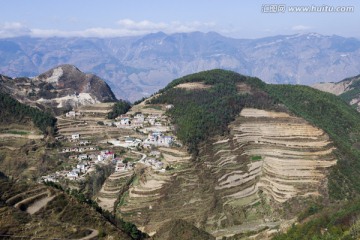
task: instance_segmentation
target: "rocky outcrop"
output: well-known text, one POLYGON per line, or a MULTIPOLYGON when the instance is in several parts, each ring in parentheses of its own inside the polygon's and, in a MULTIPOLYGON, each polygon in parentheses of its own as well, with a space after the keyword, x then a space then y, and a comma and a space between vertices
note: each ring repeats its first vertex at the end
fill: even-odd
POLYGON ((311 86, 312 87, 314 88, 322 91, 331 93, 338 96, 339 95, 340 95, 347 91, 350 84, 350 82, 340 82, 338 83, 330 82, 328 83, 317 83, 311 86))
POLYGON ((74 66, 70 65, 61 65, 33 78, 11 78, 3 76, 0 76, 0 85, 3 91, 10 94, 21 102, 45 109, 52 109, 56 112, 61 112, 61 110, 65 110, 80 106, 104 102, 111 102, 116 101, 116 98, 108 85, 101 79, 95 75, 91 74, 86 74, 82 72, 74 66))

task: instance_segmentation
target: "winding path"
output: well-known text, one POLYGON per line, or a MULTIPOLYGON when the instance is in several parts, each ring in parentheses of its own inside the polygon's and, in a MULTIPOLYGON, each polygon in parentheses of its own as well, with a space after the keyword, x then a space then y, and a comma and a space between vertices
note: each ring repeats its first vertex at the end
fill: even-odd
POLYGON ((87 236, 84 237, 77 240, 90 240, 98 236, 99 235, 99 231, 95 229, 88 229, 92 231, 92 233, 87 236))
POLYGON ((141 161, 146 160, 144 159, 148 156, 145 154, 140 152, 134 151, 130 151, 136 154, 142 155, 142 158, 139 160, 137 161, 141 161))

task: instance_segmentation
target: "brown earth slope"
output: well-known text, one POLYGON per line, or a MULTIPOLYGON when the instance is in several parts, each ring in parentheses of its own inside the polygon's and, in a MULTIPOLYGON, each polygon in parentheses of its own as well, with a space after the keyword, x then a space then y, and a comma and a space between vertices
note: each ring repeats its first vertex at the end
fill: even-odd
POLYGON ((177 167, 173 170, 164 172, 144 171, 133 184, 117 209, 117 213, 126 219, 135 223, 142 230, 150 234, 162 234, 164 224, 173 219, 182 219, 199 228, 204 230, 217 238, 237 236, 251 232, 255 234, 261 233, 263 237, 290 222, 294 215, 291 208, 295 207, 297 213, 306 206, 306 201, 320 197, 327 198, 327 178, 328 168, 337 163, 333 153, 334 148, 326 133, 298 117, 292 116, 285 112, 277 112, 255 109, 245 108, 229 126, 230 132, 224 136, 216 136, 200 146, 200 153, 195 161, 187 155, 167 151, 176 161, 177 167), (298 203, 284 209, 284 205, 290 205, 294 201, 298 203))
POLYGON ((0 179, 0 238, 10 239, 15 238, 29 239, 38 238, 43 238, 48 239, 52 238, 69 239, 90 239, 97 238, 100 233, 108 239, 132 239, 124 233, 106 221, 106 219, 87 205, 78 203, 75 199, 58 190, 41 185, 30 185, 23 183, 15 183, 6 179, 0 179))

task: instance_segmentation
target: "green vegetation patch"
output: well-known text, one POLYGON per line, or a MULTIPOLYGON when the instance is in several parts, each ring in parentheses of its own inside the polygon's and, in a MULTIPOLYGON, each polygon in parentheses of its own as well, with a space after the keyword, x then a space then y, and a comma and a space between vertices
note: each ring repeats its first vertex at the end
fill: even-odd
MULTIPOLYGON (((360 114, 339 97, 306 86, 290 85, 268 85, 256 78, 247 77, 230 71, 220 70, 212 70, 189 75, 175 80, 162 90, 160 95, 148 102, 152 104, 172 104, 176 106, 168 111, 176 128, 178 138, 188 147, 189 152, 198 155, 198 144, 215 135, 225 135, 228 131, 228 125, 240 112, 245 107, 251 107, 270 110, 287 109, 293 113, 305 119, 315 126, 324 130, 330 137, 337 149, 335 153, 339 163, 332 168, 329 180, 329 192, 331 197, 337 199, 352 198, 360 193, 360 152, 357 147, 360 143, 360 114), (199 89, 187 90, 180 88, 173 88, 177 85, 190 82, 202 82, 213 87, 206 89, 199 89), (236 87, 240 84, 248 85, 251 92, 239 95, 236 87)), ((250 160, 255 161, 261 160, 260 156, 252 156, 250 160)))
POLYGON ((29 121, 29 120, 33 122, 35 126, 39 128, 44 134, 54 134, 55 130, 56 119, 50 113, 44 112, 38 109, 25 105, 19 102, 7 94, 0 92, 0 123, 6 124, 15 123, 25 123, 29 121))
POLYGON ((187 145, 190 152, 196 155, 198 152, 198 144, 212 136, 218 134, 222 135, 228 131, 228 124, 235 119, 236 115, 245 107, 270 108, 274 105, 272 99, 263 91, 252 91, 251 94, 238 94, 236 83, 244 83, 254 87, 265 85, 259 79, 244 76, 230 71, 220 70, 212 70, 190 75, 173 81, 164 89, 160 91, 161 95, 151 100, 149 104, 172 104, 176 106, 167 112, 172 118, 173 122, 177 127, 177 135, 180 140, 187 145), (201 89, 187 90, 173 87, 179 84, 189 82, 198 82, 200 81, 213 86, 208 89, 201 89))
POLYGON ((300 240, 315 239, 333 240, 342 239, 360 239, 360 228, 359 224, 360 214, 360 202, 352 202, 341 207, 337 207, 327 208, 317 217, 302 224, 294 225, 289 229, 287 233, 279 234, 272 239, 277 240, 290 240, 296 239, 300 240))
POLYGON ((356 98, 360 96, 360 75, 347 79, 346 79, 341 82, 353 81, 351 85, 347 86, 352 90, 350 90, 340 95, 341 98, 347 102, 350 103, 352 99, 356 98))
POLYGON ((149 109, 162 110, 162 107, 160 106, 154 105, 151 105, 143 107, 149 109))
POLYGON ((111 112, 109 112, 107 117, 110 119, 114 119, 119 116, 119 115, 124 114, 131 108, 131 104, 127 101, 123 100, 120 100, 114 104, 111 112))
POLYGON ((119 203, 117 207, 120 207, 126 204, 126 198, 128 198, 129 194, 129 192, 128 191, 124 193, 121 197, 119 203))
POLYGON ((344 100, 349 103, 355 98, 359 97, 360 95, 360 88, 356 88, 358 89, 353 89, 346 92, 340 95, 340 97, 344 100))
POLYGON ((12 130, 10 130, 5 133, 20 135, 27 135, 30 133, 26 131, 12 130))
POLYGON ((259 161, 263 158, 262 157, 257 155, 255 156, 251 156, 251 161, 259 161))

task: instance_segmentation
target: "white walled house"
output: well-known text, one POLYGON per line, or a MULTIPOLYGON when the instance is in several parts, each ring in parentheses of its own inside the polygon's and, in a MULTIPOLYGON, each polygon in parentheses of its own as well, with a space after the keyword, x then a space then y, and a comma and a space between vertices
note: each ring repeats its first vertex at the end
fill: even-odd
POLYGON ((136 114, 134 117, 134 119, 142 122, 145 120, 145 116, 142 114, 136 114))
POLYGON ((151 118, 149 119, 148 120, 149 124, 151 125, 155 125, 155 119, 151 118))
POLYGON ((121 162, 117 162, 115 170, 116 172, 125 171, 126 169, 126 165, 125 164, 121 162))
POLYGON ((123 118, 120 120, 120 124, 123 125, 130 125, 131 123, 129 118, 123 118))
POLYGON ((174 138, 171 136, 165 136, 160 132, 153 132, 148 135, 148 137, 144 142, 144 143, 151 144, 157 146, 164 146, 169 147, 172 142, 173 142, 174 138))
POLYGON ((70 111, 66 113, 65 116, 68 117, 75 117, 76 116, 76 112, 74 111, 70 111))
POLYGON ((86 154, 82 154, 78 156, 78 160, 84 160, 88 159, 88 155, 86 154))
POLYGON ((165 108, 168 110, 173 108, 175 106, 171 104, 168 105, 167 104, 165 108))
POLYGON ((75 178, 79 177, 79 173, 75 171, 71 171, 67 173, 67 177, 70 179, 77 179, 75 178))
POLYGON ((80 134, 76 133, 74 134, 72 134, 71 137, 73 140, 79 139, 80 138, 80 134))
POLYGON ((116 127, 120 127, 121 126, 121 122, 114 122, 114 124, 116 127))

